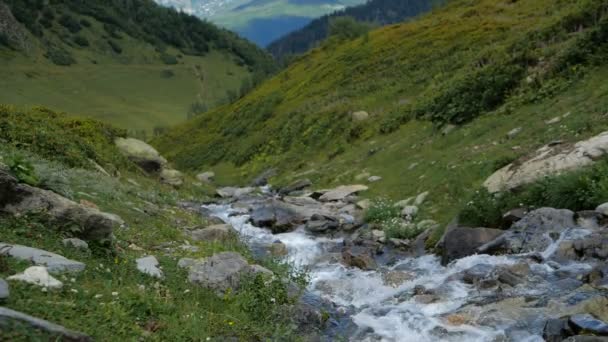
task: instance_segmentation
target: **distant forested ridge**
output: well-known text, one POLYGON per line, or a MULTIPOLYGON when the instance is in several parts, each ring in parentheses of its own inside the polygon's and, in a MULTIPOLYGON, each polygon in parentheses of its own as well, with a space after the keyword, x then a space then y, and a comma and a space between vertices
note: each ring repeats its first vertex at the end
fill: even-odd
POLYGON ((42 38, 46 29, 52 27, 55 20, 75 34, 89 23, 72 18, 67 12, 72 12, 91 17, 102 23, 109 38, 119 36, 121 32, 159 47, 170 46, 177 48, 184 54, 201 56, 214 49, 227 51, 237 56, 253 71, 269 73, 275 67, 268 54, 234 33, 216 26, 191 15, 158 5, 151 0, 4 0, 17 20, 36 36, 42 38))
POLYGON ((325 39, 329 36, 329 30, 330 22, 334 17, 347 16, 352 17, 358 21, 370 22, 379 25, 385 25, 400 22, 428 11, 437 5, 443 3, 443 0, 371 0, 367 3, 362 5, 347 8, 322 17, 313 21, 303 28, 297 31, 291 33, 271 43, 267 48, 276 58, 280 60, 287 56, 299 54, 303 53, 314 47, 321 41, 325 39))

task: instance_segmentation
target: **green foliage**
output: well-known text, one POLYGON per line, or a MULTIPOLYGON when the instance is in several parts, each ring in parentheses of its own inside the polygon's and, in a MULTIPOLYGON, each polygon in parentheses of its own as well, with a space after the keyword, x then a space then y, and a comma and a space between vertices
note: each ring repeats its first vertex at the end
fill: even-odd
POLYGON ((76 44, 82 47, 88 47, 90 44, 88 40, 88 39, 83 36, 77 35, 73 39, 76 44))
POLYGON ((424 231, 424 228, 420 227, 413 223, 404 223, 402 219, 394 218, 389 220, 381 222, 381 226, 386 235, 387 238, 408 239, 413 239, 415 238, 424 231))
POLYGON ((353 17, 345 16, 337 17, 331 19, 329 23, 329 35, 337 38, 341 40, 351 40, 362 36, 368 32, 371 28, 370 24, 363 23, 356 21, 353 17))
POLYGON ((174 65, 178 64, 178 61, 176 57, 170 54, 166 53, 162 53, 160 56, 160 58, 164 64, 169 65, 174 65))
POLYGON ((365 215, 365 221, 371 223, 380 223, 384 222, 389 221, 396 218, 400 218, 400 208, 396 206, 389 200, 385 198, 377 198, 373 200, 372 199, 370 207, 366 210, 365 215))
POLYGON ((519 207, 535 208, 544 207, 551 207, 576 211, 585 210, 592 210, 597 206, 608 201, 608 160, 602 160, 594 165, 582 170, 545 178, 532 184, 528 185, 517 191, 491 194, 484 189, 478 190, 462 210, 459 215, 461 223, 466 225, 490 227, 499 227, 502 216, 508 210, 519 207))
POLYGON ((37 186, 40 182, 34 166, 20 154, 13 154, 7 158, 6 163, 9 168, 11 172, 20 182, 28 184, 33 186, 37 186))
POLYGON ((48 59, 53 63, 59 66, 70 66, 76 62, 71 53, 64 49, 60 47, 53 45, 49 47, 45 56, 48 59))
POLYGON ((60 17, 58 22, 72 33, 78 33, 81 29, 82 31, 82 27, 79 22, 79 21, 70 15, 66 14, 64 14, 60 17))
POLYGON ((115 41, 111 39, 108 39, 107 42, 110 47, 114 53, 119 54, 123 53, 121 52, 123 51, 121 46, 115 41))
POLYGON ((91 160, 108 167, 121 167, 128 168, 131 164, 118 152, 113 142, 116 137, 125 135, 124 131, 116 129, 106 124, 94 120, 71 118, 65 115, 43 108, 36 108, 26 111, 0 105, 0 140, 4 144, 8 144, 19 147, 62 162, 67 165, 88 168, 92 168, 91 160))

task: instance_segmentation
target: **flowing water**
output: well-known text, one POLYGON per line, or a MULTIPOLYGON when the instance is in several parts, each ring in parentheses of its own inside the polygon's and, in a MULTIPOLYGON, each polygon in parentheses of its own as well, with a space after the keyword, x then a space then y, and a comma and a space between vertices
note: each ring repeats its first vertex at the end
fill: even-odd
MULTIPOLYGON (((377 270, 367 271, 344 266, 335 258, 328 257, 342 244, 342 239, 334 239, 313 235, 303 230, 274 235, 268 230, 255 227, 248 223, 249 217, 232 209, 227 205, 211 205, 206 207, 212 214, 231 224, 254 250, 260 246, 279 240, 287 246, 289 263, 309 269, 311 281, 305 298, 311 303, 329 310, 334 318, 326 332, 326 340, 331 340, 336 336, 345 336, 348 340, 367 341, 543 341, 541 335, 545 317, 541 311, 534 309, 509 314, 498 308, 491 310, 468 310, 468 315, 473 315, 477 324, 449 324, 446 316, 466 306, 470 307, 496 295, 491 291, 484 292, 459 280, 455 275, 476 265, 506 266, 515 264, 525 259, 527 255, 503 256, 475 255, 458 260, 445 267, 441 265, 438 256, 428 255, 416 258, 405 258, 389 265, 381 265, 377 270), (395 287, 386 285, 382 276, 395 271, 411 275, 409 279, 395 287), (415 288, 420 285, 437 296, 438 300, 430 302, 417 300, 415 288)), ((519 288, 519 295, 540 296, 560 290, 548 281, 555 270, 545 264, 530 264, 539 279, 535 286, 519 288)), ((550 245, 543 253, 546 258, 554 253, 560 241, 586 234, 583 230, 565 231, 556 243, 550 245)), ((562 270, 569 269, 573 272, 588 269, 588 264, 567 264, 562 270)))

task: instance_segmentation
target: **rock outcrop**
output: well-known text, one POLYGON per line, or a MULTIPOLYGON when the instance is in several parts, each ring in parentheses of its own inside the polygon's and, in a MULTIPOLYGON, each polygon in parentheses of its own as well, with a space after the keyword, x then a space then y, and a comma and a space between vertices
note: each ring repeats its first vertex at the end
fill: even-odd
POLYGON ((258 265, 249 265, 247 261, 240 254, 232 252, 221 252, 210 257, 199 260, 190 266, 189 271, 189 281, 193 283, 215 291, 219 296, 229 290, 238 291, 245 277, 257 274, 263 274, 268 276, 272 276, 272 272, 258 265))
POLYGON ((34 263, 35 265, 44 266, 52 273, 75 272, 80 272, 84 270, 86 266, 84 263, 68 259, 60 255, 50 252, 25 246, 12 244, 0 243, 0 254, 9 256, 17 259, 34 263))
POLYGON ((123 155, 139 166, 148 173, 160 173, 167 164, 167 160, 160 155, 158 151, 148 144, 140 140, 132 138, 116 138, 115 144, 123 155))
POLYGON ((439 246, 441 249, 441 260, 443 265, 446 265, 452 261, 461 258, 478 253, 477 249, 483 245, 495 239, 505 232, 501 230, 488 228, 449 227, 440 241, 443 243, 439 246))
POLYGON ((72 342, 88 342, 94 340, 90 337, 80 332, 72 331, 65 328, 59 325, 16 311, 4 307, 0 307, 0 331, 2 327, 11 327, 17 325, 29 327, 33 329, 38 329, 43 331, 47 334, 54 340, 72 342))
POLYGON ((536 151, 533 155, 522 160, 519 160, 504 167, 497 171, 483 183, 490 193, 512 189, 525 184, 533 182, 545 176, 562 173, 563 172, 575 170, 592 164, 608 152, 608 131, 584 141, 579 142, 573 145, 546 145, 536 151))
POLYGON ((0 169, 0 212, 16 215, 43 213, 61 226, 68 225, 79 228, 78 236, 86 240, 106 240, 111 238, 113 230, 124 223, 118 216, 100 211, 74 202, 53 192, 19 183, 15 177, 0 169))

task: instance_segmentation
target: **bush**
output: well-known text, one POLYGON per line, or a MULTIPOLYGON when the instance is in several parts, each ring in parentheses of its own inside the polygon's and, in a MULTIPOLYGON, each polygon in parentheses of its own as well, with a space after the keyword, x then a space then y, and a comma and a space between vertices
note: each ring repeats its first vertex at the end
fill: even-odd
POLYGON ((69 52, 61 48, 56 47, 54 46, 49 47, 45 56, 48 59, 53 63, 60 66, 69 66, 76 63, 75 59, 72 56, 69 52))
POLYGON ((109 40, 107 41, 113 52, 114 52, 117 54, 121 54, 123 50, 122 49, 118 43, 112 40, 109 40))
POLYGON ((178 64, 178 61, 176 57, 172 55, 166 53, 162 53, 160 56, 162 62, 168 65, 174 65, 178 64))
POLYGON ((60 24, 66 28, 72 33, 78 33, 82 28, 78 20, 77 20, 73 17, 67 14, 65 14, 60 17, 59 22, 60 24))
POLYGON ((20 182, 35 186, 39 185, 39 179, 37 175, 36 171, 33 165, 21 155, 15 154, 8 157, 6 161, 10 171, 20 182))
POLYGON ((82 47, 88 47, 90 44, 88 40, 85 37, 78 35, 73 38, 73 39, 76 44, 82 47))

